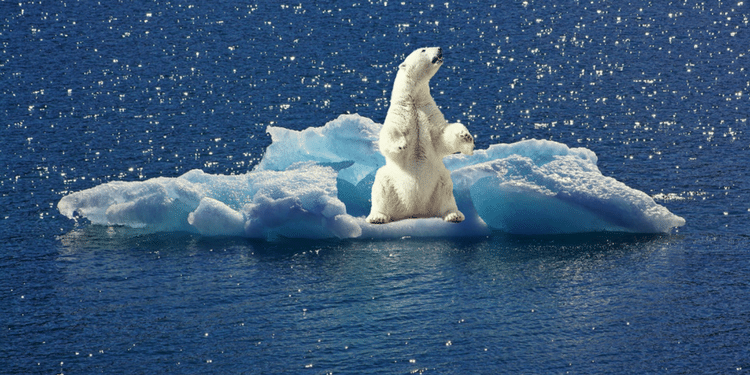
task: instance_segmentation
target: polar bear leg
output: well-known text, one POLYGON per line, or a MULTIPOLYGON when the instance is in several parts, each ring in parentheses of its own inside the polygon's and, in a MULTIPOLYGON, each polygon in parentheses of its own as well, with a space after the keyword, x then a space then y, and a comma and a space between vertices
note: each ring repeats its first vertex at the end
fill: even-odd
POLYGON ((372 204, 371 211, 365 221, 374 224, 384 224, 393 221, 393 211, 400 203, 392 182, 387 170, 383 167, 377 171, 375 179, 373 184, 371 198, 372 196, 372 204))
POLYGON ((446 173, 440 176, 433 195, 433 202, 439 202, 438 211, 438 216, 442 217, 444 221, 458 223, 463 221, 465 217, 458 209, 453 192, 452 181, 449 172, 446 171, 446 173))

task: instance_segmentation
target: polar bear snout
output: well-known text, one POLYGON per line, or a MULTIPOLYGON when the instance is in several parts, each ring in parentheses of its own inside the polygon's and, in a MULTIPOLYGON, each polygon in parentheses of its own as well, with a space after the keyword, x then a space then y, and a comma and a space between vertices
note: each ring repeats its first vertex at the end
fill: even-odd
POLYGON ((437 47, 437 51, 436 55, 432 58, 432 63, 434 64, 438 62, 442 63, 443 61, 442 47, 437 47))

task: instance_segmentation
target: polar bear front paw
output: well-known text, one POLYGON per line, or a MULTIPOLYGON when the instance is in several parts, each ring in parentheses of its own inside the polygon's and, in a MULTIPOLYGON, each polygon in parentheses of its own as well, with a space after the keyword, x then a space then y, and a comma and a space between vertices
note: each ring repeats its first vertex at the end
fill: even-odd
POLYGON ((445 129, 443 135, 443 140, 445 147, 446 152, 445 156, 458 152, 468 155, 473 155, 474 145, 474 138, 465 126, 460 123, 451 123, 445 129))
POLYGON ((383 224, 387 223, 391 221, 389 216, 379 213, 371 213, 366 219, 366 221, 372 224, 383 224))
POLYGON ((444 217, 444 221, 449 222, 457 223, 461 222, 465 219, 464 215, 460 212, 456 211, 454 212, 449 213, 444 217))
POLYGON ((464 131, 458 135, 459 143, 459 151, 464 154, 469 155, 473 155, 474 144, 474 140, 472 135, 468 131, 464 131))

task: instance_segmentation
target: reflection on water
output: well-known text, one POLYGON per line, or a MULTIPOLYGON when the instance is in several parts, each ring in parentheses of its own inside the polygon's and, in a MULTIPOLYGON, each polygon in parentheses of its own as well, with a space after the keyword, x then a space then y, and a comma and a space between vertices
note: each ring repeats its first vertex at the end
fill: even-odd
MULTIPOLYGON (((116 342, 102 356, 119 363, 118 355, 140 348, 142 359, 164 350, 173 361, 197 364, 210 360, 213 369, 236 370, 232 363, 263 363, 270 369, 296 371, 309 365, 321 369, 344 367, 356 373, 374 367, 399 372, 426 367, 436 369, 482 355, 490 369, 499 363, 533 354, 535 367, 562 368, 562 359, 579 369, 587 369, 592 359, 605 358, 618 363, 619 351, 643 345, 644 328, 656 323, 651 313, 673 307, 654 305, 643 311, 642 303, 654 304, 669 293, 667 266, 680 240, 672 236, 643 236, 619 234, 596 234, 577 236, 523 237, 501 235, 469 240, 309 241, 285 240, 269 243, 236 238, 209 239, 187 234, 161 235, 135 235, 120 228, 85 227, 62 236, 57 266, 62 277, 58 291, 75 290, 77 302, 62 307, 63 324, 99 331, 105 342, 116 342), (153 335, 125 334, 107 325, 116 317, 115 321, 134 319, 146 323, 153 335), (271 362, 267 358, 289 358, 285 363, 271 362)), ((528 368, 516 361, 514 369, 528 368)))

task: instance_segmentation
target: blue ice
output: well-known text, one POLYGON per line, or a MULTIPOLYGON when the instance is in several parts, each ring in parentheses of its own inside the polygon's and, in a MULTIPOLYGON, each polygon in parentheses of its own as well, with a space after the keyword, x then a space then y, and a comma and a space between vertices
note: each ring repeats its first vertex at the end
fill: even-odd
POLYGON ((84 217, 96 225, 119 225, 145 229, 152 232, 186 231, 209 236, 244 236, 254 238, 381 238, 466 236, 489 235, 495 230, 516 234, 558 234, 609 231, 641 233, 667 233, 686 221, 658 204, 650 196, 600 173, 595 153, 585 148, 570 148, 560 143, 542 140, 528 140, 510 144, 495 144, 484 150, 476 150, 472 156, 456 154, 443 159, 454 180, 454 192, 459 208, 466 216, 466 220, 458 224, 444 222, 440 219, 410 219, 382 225, 372 225, 363 220, 369 211, 370 192, 375 172, 385 162, 377 147, 377 138, 381 125, 357 114, 343 115, 321 127, 296 131, 270 125, 267 130, 273 140, 261 161, 252 171, 242 175, 211 175, 197 169, 175 178, 162 177, 136 182, 110 182, 63 197, 58 204, 59 212, 70 218, 84 217))

